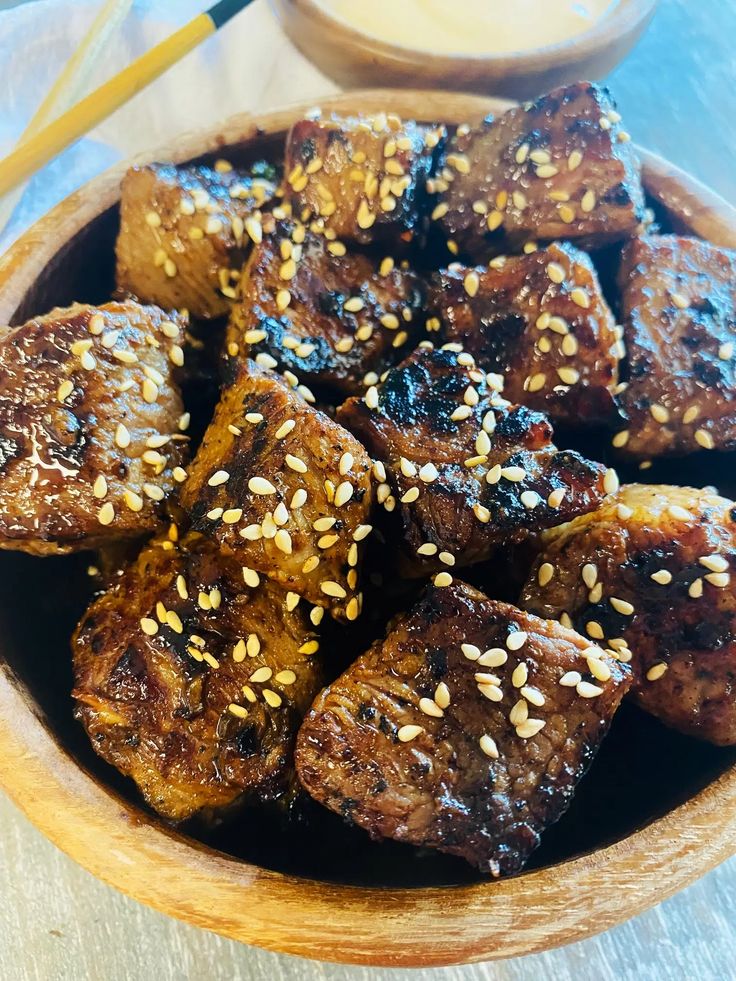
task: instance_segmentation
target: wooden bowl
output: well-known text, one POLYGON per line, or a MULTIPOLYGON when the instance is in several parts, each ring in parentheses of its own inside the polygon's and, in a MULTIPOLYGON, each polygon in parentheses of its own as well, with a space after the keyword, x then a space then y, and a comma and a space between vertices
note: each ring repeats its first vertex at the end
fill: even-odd
MULTIPOLYGON (((530 870, 516 878, 483 883, 459 860, 417 857, 414 851, 395 844, 373 845, 358 831, 345 843, 334 825, 317 848, 309 838, 297 848, 268 838, 267 824, 239 824, 229 837, 198 841, 173 830, 137 802, 131 784, 96 757, 81 727, 72 718, 69 635, 84 606, 87 556, 39 559, 5 551, 0 562, 0 785, 44 834, 90 872, 138 900, 188 922, 267 949, 327 960, 388 966, 446 965, 530 953, 578 940, 616 924, 671 895, 736 851, 736 750, 718 749, 672 733, 629 706, 622 712, 567 816, 547 834, 530 870)), ((111 288, 121 165, 92 181, 38 222, 0 261, 0 323, 16 323, 57 303, 103 300, 111 288)), ((651 201, 672 227, 736 248, 736 210, 663 160, 644 153, 644 179, 651 201)), ((225 151, 237 163, 276 152, 289 125, 307 109, 306 105, 257 116, 238 115, 215 129, 183 137, 146 158, 180 162, 225 151)), ((500 104, 468 96, 427 92, 364 91, 323 101, 324 109, 345 113, 386 109, 411 117, 459 123, 498 109, 500 104)))
POLYGON ((323 71, 345 88, 374 85, 383 86, 441 88, 521 99, 531 98, 556 86, 583 78, 601 79, 625 57, 649 23, 655 11, 657 0, 622 0, 587 32, 563 42, 546 47, 507 54, 457 55, 433 53, 383 41, 354 28, 319 4, 318 0, 271 0, 286 32, 294 44, 323 71))

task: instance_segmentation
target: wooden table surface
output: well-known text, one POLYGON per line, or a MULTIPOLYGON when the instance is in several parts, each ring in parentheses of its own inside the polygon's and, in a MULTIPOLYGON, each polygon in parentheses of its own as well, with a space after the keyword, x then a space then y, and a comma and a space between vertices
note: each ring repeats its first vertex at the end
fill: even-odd
MULTIPOLYGON (((376 971, 319 964, 258 951, 186 926, 144 908, 93 879, 54 848, 0 794, 0 981, 41 981, 83 979, 98 981, 181 981, 201 978, 288 981, 376 981, 383 978, 404 981, 421 975, 410 971, 376 971)), ((633 137, 694 174, 736 203, 736 0, 663 0, 650 31, 625 63, 609 79, 633 137)), ((664 904, 601 936, 554 952, 487 965, 422 972, 441 981, 490 981, 494 979, 616 979, 682 981, 736 978, 736 858, 664 904)))

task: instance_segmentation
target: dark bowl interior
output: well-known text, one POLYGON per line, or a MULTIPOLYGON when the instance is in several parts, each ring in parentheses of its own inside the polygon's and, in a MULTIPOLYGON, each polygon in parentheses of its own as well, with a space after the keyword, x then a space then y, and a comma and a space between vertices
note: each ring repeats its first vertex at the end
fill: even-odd
MULTIPOLYGON (((692 797, 736 762, 736 749, 722 749, 676 734, 628 704, 616 716, 610 733, 565 816, 547 832, 526 870, 554 865, 622 839, 692 797)), ((0 626, 3 654, 12 673, 36 703, 59 744, 94 778, 146 811, 133 784, 97 757, 72 712, 72 677, 69 638, 96 585, 86 570, 96 561, 93 553, 42 559, 11 552, 0 552, 0 626)), ((191 837, 233 856, 264 867, 312 879, 362 885, 408 886, 457 884, 478 881, 479 876, 460 860, 391 843, 372 843, 363 832, 346 826, 339 818, 306 800, 298 801, 288 816, 281 811, 256 807, 245 810, 228 825, 217 828, 184 828, 191 837)), ((105 211, 60 248, 19 305, 11 321, 15 324, 74 300, 93 303, 104 302, 114 290, 114 242, 118 225, 117 207, 105 211)), ((730 498, 736 494, 734 456, 700 454, 687 459, 666 462, 644 472, 618 467, 622 479, 713 486, 730 498)), ((282 140, 272 137, 229 148, 226 156, 236 164, 279 157, 282 140)), ((603 434, 588 434, 585 438, 557 431, 557 444, 578 448, 595 458, 605 457, 610 440, 603 434)), ((604 285, 612 283, 616 250, 595 256, 604 285)), ((667 215, 657 215, 664 230, 669 228, 667 215)), ((356 655, 368 644, 362 636, 356 655)))

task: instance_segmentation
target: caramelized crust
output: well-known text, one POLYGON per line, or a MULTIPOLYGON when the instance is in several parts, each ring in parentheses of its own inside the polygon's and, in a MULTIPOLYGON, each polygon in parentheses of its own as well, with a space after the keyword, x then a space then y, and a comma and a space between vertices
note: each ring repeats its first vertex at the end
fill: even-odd
POLYGON ((287 138, 285 166, 287 198, 295 214, 306 221, 306 213, 336 237, 364 244, 387 240, 393 245, 411 240, 421 227, 425 214, 425 182, 432 170, 434 153, 443 145, 446 134, 443 126, 431 129, 393 115, 379 114, 374 117, 305 119, 294 124, 287 138))
POLYGON ((168 164, 130 168, 121 185, 121 225, 116 247, 118 288, 167 309, 186 309, 195 317, 214 318, 227 314, 230 300, 235 299, 240 271, 253 239, 261 238, 261 208, 273 199, 275 187, 269 180, 233 170, 223 172, 204 167, 176 167, 168 164))
POLYGON ((163 500, 171 493, 186 457, 186 438, 180 431, 183 406, 174 374, 185 358, 181 347, 187 320, 177 315, 168 316, 158 309, 127 302, 94 307, 81 305, 58 309, 3 333, 0 339, 0 547, 44 555, 91 549, 104 542, 142 537, 157 529, 163 500))
POLYGON ((334 244, 298 225, 278 228, 278 236, 267 237, 255 248, 241 278, 241 299, 233 308, 227 334, 227 352, 232 357, 263 352, 275 359, 279 368, 295 372, 299 378, 349 395, 364 391, 365 377, 401 360, 420 326, 419 310, 423 307, 424 291, 419 278, 408 269, 396 267, 391 258, 377 264, 375 260, 352 249, 346 254, 334 244))
POLYGON ((700 240, 670 236, 653 236, 632 240, 624 250, 620 274, 621 302, 629 369, 628 386, 621 400, 630 424, 614 438, 614 445, 635 457, 690 453, 699 449, 736 449, 736 252, 720 249, 700 240))
POLYGON ((378 499, 388 511, 398 511, 409 574, 425 574, 444 565, 468 565, 488 557, 496 545, 524 539, 531 532, 560 523, 595 507, 604 494, 604 468, 571 451, 558 451, 552 442, 552 428, 546 417, 523 406, 513 406, 501 399, 470 355, 422 347, 386 376, 382 386, 370 389, 364 399, 350 398, 338 411, 338 420, 351 429, 380 463, 376 471, 379 478, 378 499))
POLYGON ((504 375, 504 397, 547 413, 553 418, 576 426, 611 421, 618 417, 614 399, 621 345, 611 313, 601 292, 597 276, 588 255, 563 242, 519 257, 498 257, 487 267, 468 268, 456 264, 438 274, 429 305, 433 312, 426 327, 437 330, 445 341, 461 344, 483 368, 504 375))
POLYGON ((287 589, 328 610, 337 618, 355 620, 359 614, 361 599, 358 579, 363 540, 371 530, 368 522, 371 507, 370 460, 360 443, 345 429, 309 405, 278 376, 244 359, 238 364, 236 380, 225 391, 190 470, 180 498, 197 529, 213 539, 244 566, 268 576, 287 589))
POLYGON ((664 486, 628 485, 597 510, 547 534, 547 544, 522 593, 521 604, 542 616, 560 619, 613 650, 620 659, 632 660, 635 701, 672 728, 720 745, 736 745, 736 594, 730 569, 736 555, 736 504, 702 490, 664 486))
POLYGON ((385 837, 461 856, 483 871, 495 875, 518 872, 539 842, 542 832, 565 812, 578 783, 588 767, 630 682, 629 671, 575 633, 488 598, 463 583, 445 589, 431 587, 415 608, 319 696, 297 735, 296 763, 299 780, 316 800, 360 826, 375 838, 385 837))
POLYGON ((489 116, 478 128, 462 127, 450 145, 437 189, 445 189, 436 215, 446 233, 463 250, 478 258, 507 249, 517 249, 528 241, 572 240, 583 247, 596 246, 627 237, 644 217, 644 199, 637 160, 608 91, 598 85, 582 82, 561 88, 505 113, 496 120, 489 116))
POLYGON ((244 587, 239 565, 224 558, 212 544, 193 535, 178 548, 157 543, 146 548, 112 589, 92 603, 73 638, 76 716, 84 725, 96 751, 124 774, 134 779, 148 804, 169 820, 180 821, 201 813, 209 817, 255 794, 264 800, 284 792, 291 778, 295 730, 321 683, 319 663, 308 653, 317 648, 303 604, 288 612, 285 593, 265 579, 255 588, 244 587))

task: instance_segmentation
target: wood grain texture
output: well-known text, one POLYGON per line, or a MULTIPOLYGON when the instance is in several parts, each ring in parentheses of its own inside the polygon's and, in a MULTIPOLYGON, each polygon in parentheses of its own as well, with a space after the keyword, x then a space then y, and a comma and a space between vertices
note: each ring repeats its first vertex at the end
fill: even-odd
MULTIPOLYGON (((521 99, 529 98, 563 83, 604 75, 622 60, 648 25, 658 0, 620 0, 610 14, 583 35, 550 47, 542 52, 468 56, 437 54, 411 50, 409 38, 405 47, 371 37, 353 28, 340 18, 333 17, 317 0, 273 0, 286 32, 297 47, 343 87, 404 86, 461 90, 521 99)), ((462 16, 462 8, 458 6, 458 16, 462 16)))
MULTIPOLYGON (((128 900, 98 882, 55 850, 8 803, 2 803, 0 849, 0 977, 27 979, 73 978, 118 979, 220 978, 371 981, 390 976, 393 981, 410 981, 430 974, 402 970, 391 972, 326 966, 259 951, 177 923, 128 900)), ((736 171, 732 164, 736 133, 733 99, 736 71, 731 45, 736 34, 736 2, 694 4, 691 0, 663 0, 651 30, 611 81, 633 136, 699 176, 729 198, 736 201, 736 171)), ((443 981, 556 978, 563 979, 721 979, 735 976, 736 863, 730 862, 675 898, 608 933, 561 950, 491 965, 444 969, 430 975, 443 981)), ((49 822, 54 822, 53 807, 49 804, 49 822)))

